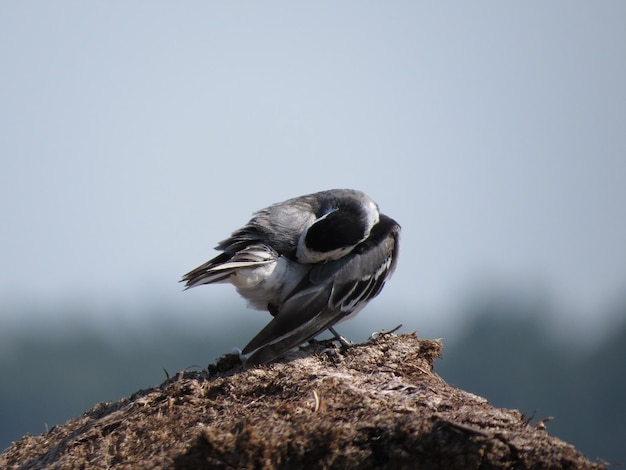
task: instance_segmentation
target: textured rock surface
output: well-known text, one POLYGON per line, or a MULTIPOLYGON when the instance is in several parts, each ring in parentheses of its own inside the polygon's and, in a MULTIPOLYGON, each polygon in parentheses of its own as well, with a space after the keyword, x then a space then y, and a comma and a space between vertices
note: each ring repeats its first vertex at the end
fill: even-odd
POLYGON ((433 372, 433 361, 439 356, 442 345, 439 341, 420 340, 413 334, 382 334, 375 340, 340 351, 328 342, 315 343, 290 354, 280 362, 259 368, 243 369, 236 356, 227 355, 206 371, 181 373, 155 388, 141 391, 119 402, 97 405, 81 417, 55 427, 43 435, 25 437, 8 448, 0 457, 1 468, 236 468, 509 468, 603 468, 586 459, 570 445, 548 434, 542 426, 530 426, 519 411, 493 408, 485 399, 451 387, 433 372))

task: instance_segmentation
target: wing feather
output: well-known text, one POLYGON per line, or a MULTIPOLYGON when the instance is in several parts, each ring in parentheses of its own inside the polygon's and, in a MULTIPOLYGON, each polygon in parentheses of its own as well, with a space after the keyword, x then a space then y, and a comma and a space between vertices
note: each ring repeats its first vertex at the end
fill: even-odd
MULTIPOLYGON (((279 311, 274 317, 246 346, 242 352, 247 354, 270 343, 274 343, 288 337, 299 338, 304 331, 305 336, 309 334, 310 328, 304 328, 322 312, 328 309, 329 301, 332 291, 332 283, 328 281, 326 286, 312 287, 290 298, 286 303, 281 306, 279 311)), ((303 339, 298 343, 285 349, 290 349, 306 341, 324 329, 322 328, 311 336, 303 339)))

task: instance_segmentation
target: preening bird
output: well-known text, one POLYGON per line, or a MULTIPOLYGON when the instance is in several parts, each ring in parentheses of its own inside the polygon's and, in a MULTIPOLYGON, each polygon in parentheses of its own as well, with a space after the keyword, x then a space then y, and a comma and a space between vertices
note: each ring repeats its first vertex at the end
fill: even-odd
POLYGON ((332 328, 336 323, 356 314, 379 293, 395 269, 398 257, 400 226, 391 218, 379 212, 377 204, 361 191, 346 189, 335 189, 302 196, 272 205, 255 213, 249 222, 216 246, 222 253, 182 277, 187 288, 219 282, 231 282, 252 308, 269 311, 273 318, 242 350, 243 354, 251 354, 245 362, 249 365, 267 363, 328 329, 339 339, 345 341, 332 328))

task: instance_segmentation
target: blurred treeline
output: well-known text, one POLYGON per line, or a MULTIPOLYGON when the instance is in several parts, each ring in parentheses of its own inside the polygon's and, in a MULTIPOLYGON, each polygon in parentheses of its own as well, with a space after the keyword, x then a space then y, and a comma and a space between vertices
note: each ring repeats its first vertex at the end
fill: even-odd
MULTIPOLYGON (((511 299, 494 297, 471 302, 463 313, 463 324, 451 337, 444 335, 444 355, 436 364, 436 372, 452 385, 485 397, 495 406, 519 409, 533 422, 549 417, 555 418, 546 424, 549 432, 573 444, 591 458, 600 458, 610 462, 626 462, 626 305, 604 318, 613 318, 613 329, 596 342, 563 334, 553 320, 554 314, 546 304, 524 304, 511 299)), ((143 313, 134 325, 103 329, 72 316, 57 320, 66 323, 61 327, 39 328, 35 324, 0 333, 0 451, 25 434, 37 434, 80 414, 99 402, 117 400, 140 389, 157 385, 169 375, 186 368, 203 368, 237 344, 244 345, 269 318, 257 312, 258 322, 250 324, 247 320, 251 314, 238 306, 220 325, 209 319, 164 311, 143 313)), ((366 315, 367 321, 360 321, 361 316, 340 326, 340 331, 355 341, 363 341, 374 330, 396 326, 371 323, 382 314, 378 303, 379 315, 366 315)), ((405 324, 401 332, 414 331, 415 325, 405 324)), ((417 325, 421 314, 411 315, 417 325)))

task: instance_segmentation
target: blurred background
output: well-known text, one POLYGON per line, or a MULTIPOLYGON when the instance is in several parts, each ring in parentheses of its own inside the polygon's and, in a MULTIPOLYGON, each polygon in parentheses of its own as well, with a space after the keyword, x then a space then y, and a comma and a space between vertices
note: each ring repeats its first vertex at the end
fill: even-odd
POLYGON ((180 276, 215 255, 212 247, 248 220, 253 211, 293 196, 336 187, 361 188, 403 226, 400 267, 381 295, 353 321, 340 325, 340 332, 354 341, 362 341, 374 331, 404 325, 401 331, 444 340, 445 351, 435 370, 452 384, 486 397, 496 406, 519 409, 536 420, 553 416, 547 431, 575 445, 589 457, 625 463, 626 417, 626 3, 618 1, 566 2, 317 2, 308 5, 277 1, 241 4, 232 2, 0 2, 0 265, 0 450, 27 433, 37 434, 80 414, 98 402, 117 400, 186 368, 202 368, 236 346, 241 347, 270 319, 267 313, 249 310, 231 286, 208 286, 181 292, 180 276))

